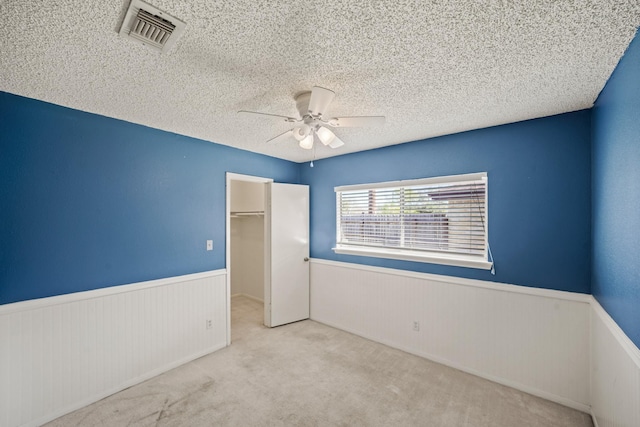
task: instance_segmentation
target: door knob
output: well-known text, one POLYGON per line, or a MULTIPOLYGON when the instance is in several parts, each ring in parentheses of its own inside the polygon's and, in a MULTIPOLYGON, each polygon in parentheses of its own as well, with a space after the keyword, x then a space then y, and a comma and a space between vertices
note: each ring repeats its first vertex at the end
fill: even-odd
POLYGON ((304 259, 305 262, 308 262, 309 260, 308 256, 307 258, 306 256, 304 259))

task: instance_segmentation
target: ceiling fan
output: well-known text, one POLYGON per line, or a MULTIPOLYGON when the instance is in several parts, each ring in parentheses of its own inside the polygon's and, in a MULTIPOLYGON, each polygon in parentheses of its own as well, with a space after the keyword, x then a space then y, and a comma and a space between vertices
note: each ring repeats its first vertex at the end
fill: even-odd
POLYGON ((267 142, 275 142, 284 141, 292 137, 299 142, 300 147, 306 149, 313 148, 315 137, 324 145, 333 148, 337 148, 345 144, 327 127, 357 127, 381 125, 385 121, 385 116, 361 116, 325 118, 324 115, 329 105, 335 97, 335 93, 328 89, 316 86, 311 91, 298 94, 295 99, 300 118, 243 110, 237 112, 241 114, 253 114, 277 118, 293 124, 293 128, 268 140, 267 142))

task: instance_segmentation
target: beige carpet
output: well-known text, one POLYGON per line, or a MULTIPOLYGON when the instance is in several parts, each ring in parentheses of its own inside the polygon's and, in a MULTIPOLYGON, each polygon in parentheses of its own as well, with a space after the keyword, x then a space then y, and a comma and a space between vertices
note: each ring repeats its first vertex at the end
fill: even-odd
POLYGON ((397 350, 312 321, 305 321, 272 329, 262 326, 262 305, 245 297, 234 297, 232 303, 232 345, 53 421, 48 426, 356 426, 593 426, 588 415, 397 350))

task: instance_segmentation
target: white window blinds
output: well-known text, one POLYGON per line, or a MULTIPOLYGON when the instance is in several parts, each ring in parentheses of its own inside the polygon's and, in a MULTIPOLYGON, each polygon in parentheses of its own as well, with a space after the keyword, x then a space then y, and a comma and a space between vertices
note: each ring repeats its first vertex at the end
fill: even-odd
POLYGON ((433 252, 477 257, 487 260, 487 173, 480 173, 425 179, 350 186, 336 187, 337 205, 337 245, 379 248, 390 248, 396 250, 433 252))

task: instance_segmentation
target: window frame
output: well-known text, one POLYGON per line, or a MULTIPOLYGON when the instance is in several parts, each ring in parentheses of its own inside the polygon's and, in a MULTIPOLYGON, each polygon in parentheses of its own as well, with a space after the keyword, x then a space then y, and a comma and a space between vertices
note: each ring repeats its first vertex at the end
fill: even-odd
POLYGON ((337 254, 363 256, 410 261, 491 270, 493 265, 493 260, 489 261, 488 226, 488 176, 486 172, 475 173, 406 180, 339 186, 334 188, 336 195, 336 245, 332 250, 337 254), (339 244, 340 238, 340 194, 347 191, 370 190, 375 190, 387 188, 406 187, 440 184, 454 184, 458 182, 483 180, 485 185, 484 216, 484 255, 474 255, 454 253, 443 251, 415 250, 381 246, 377 247, 345 244, 339 244))

